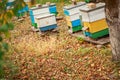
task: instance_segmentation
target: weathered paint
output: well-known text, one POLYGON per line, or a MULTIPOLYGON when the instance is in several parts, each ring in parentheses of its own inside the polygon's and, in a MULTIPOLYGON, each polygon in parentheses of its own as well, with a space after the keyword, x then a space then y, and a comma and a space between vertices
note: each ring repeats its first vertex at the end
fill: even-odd
POLYGON ((103 30, 107 28, 108 28, 108 26, 105 19, 101 19, 103 20, 99 20, 94 22, 83 22, 84 26, 84 27, 88 27, 88 32, 93 33, 103 30))

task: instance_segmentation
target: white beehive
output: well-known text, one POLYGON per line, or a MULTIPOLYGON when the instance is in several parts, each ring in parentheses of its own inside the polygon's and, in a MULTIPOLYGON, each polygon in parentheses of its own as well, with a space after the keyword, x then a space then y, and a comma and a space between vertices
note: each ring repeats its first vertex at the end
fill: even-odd
POLYGON ((52 14, 45 14, 37 16, 36 16, 35 20, 36 20, 38 27, 43 27, 56 24, 56 19, 54 15, 52 14))
POLYGON ((57 26, 56 19, 54 14, 40 14, 42 15, 36 16, 35 20, 39 29, 42 29, 42 31, 44 31, 56 28, 57 26), (45 29, 43 29, 43 28, 44 28, 45 29))

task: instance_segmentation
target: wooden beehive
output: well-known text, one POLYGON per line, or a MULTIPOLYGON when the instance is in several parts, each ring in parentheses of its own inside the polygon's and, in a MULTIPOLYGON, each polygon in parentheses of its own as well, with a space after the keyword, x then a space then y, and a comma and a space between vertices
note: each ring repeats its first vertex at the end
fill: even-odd
POLYGON ((8 0, 7 5, 6 3, 7 9, 10 9, 14 3, 15 0, 8 0))
POLYGON ((36 16, 35 21, 36 19, 37 26, 40 30, 41 31, 45 31, 53 29, 55 29, 57 26, 55 15, 51 14, 47 13, 49 14, 42 14, 38 16, 36 16))
POLYGON ((81 7, 80 8, 81 13, 82 17, 83 25, 84 23, 84 28, 86 28, 86 30, 84 32, 85 35, 90 37, 93 38, 98 38, 108 34, 109 33, 108 30, 108 26, 105 19, 105 10, 104 12, 105 8, 105 3, 98 3, 97 2, 96 7, 91 8, 87 5, 85 5, 81 7))
POLYGON ((80 2, 78 3, 76 4, 78 5, 73 5, 65 6, 63 10, 64 10, 64 12, 67 23, 68 26, 71 27, 72 32, 74 32, 78 31, 82 29, 82 22, 80 18, 81 16, 81 12, 80 14, 79 8, 84 5, 86 4, 84 2, 80 2))
POLYGON ((47 5, 43 5, 45 6, 37 7, 30 8, 29 13, 30 13, 30 17, 32 25, 35 27, 38 26, 36 24, 35 17, 40 15, 43 14, 48 14, 49 13, 49 9, 47 5))

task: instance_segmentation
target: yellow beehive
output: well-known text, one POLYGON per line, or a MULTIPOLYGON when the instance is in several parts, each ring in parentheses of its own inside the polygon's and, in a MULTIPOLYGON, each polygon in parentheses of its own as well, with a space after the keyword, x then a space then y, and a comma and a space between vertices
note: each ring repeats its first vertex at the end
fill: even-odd
POLYGON ((103 19, 93 22, 86 22, 82 23, 84 24, 84 27, 88 27, 88 31, 91 33, 94 33, 105 29, 109 27, 108 26, 105 19, 103 19))

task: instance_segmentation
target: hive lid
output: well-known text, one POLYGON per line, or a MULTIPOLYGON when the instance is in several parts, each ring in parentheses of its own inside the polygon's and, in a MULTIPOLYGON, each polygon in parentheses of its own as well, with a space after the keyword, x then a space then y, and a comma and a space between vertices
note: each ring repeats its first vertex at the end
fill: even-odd
POLYGON ((71 10, 69 9, 75 8, 80 6, 85 5, 85 2, 78 2, 77 5, 69 5, 64 7, 64 9, 71 10))
POLYGON ((105 3, 97 3, 95 8, 90 8, 86 5, 84 5, 80 7, 80 11, 87 12, 93 11, 97 9, 104 8, 105 7, 105 3))
POLYGON ((56 16, 54 14, 46 13, 47 14, 43 14, 36 16, 36 19, 40 19, 49 17, 54 16, 56 16))

